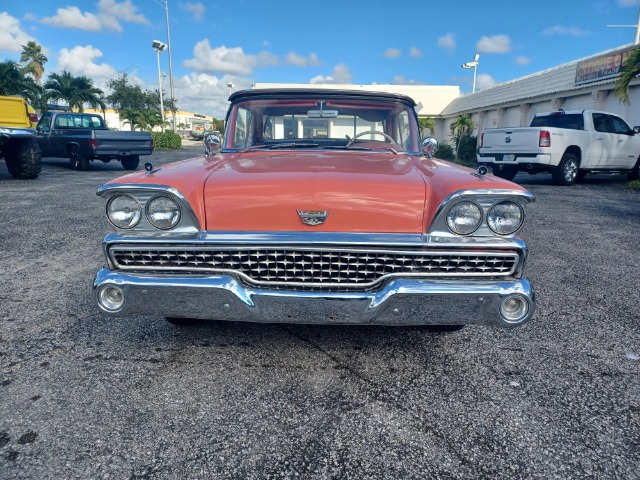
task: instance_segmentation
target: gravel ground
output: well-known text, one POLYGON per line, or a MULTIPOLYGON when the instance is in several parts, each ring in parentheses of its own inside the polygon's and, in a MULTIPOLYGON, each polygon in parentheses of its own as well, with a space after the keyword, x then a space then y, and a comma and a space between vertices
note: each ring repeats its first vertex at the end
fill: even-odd
MULTIPOLYGON (((537 195, 523 234, 530 248, 528 274, 537 290, 538 308, 534 321, 514 331, 471 326, 455 333, 439 335, 415 328, 400 328, 217 323, 178 329, 159 317, 107 318, 96 311, 91 294, 92 277, 103 262, 100 241, 107 230, 103 200, 94 194, 99 185, 124 173, 119 164, 93 164, 88 172, 73 172, 65 159, 46 159, 39 180, 14 181, 0 161, 0 434, 0 478, 5 479, 438 478, 640 479, 640 335, 638 330, 640 295, 640 193, 621 189, 622 177, 595 177, 573 187, 555 187, 547 175, 515 177, 537 195)), ((151 156, 155 165, 200 153, 200 144, 174 152, 158 152, 151 156)))

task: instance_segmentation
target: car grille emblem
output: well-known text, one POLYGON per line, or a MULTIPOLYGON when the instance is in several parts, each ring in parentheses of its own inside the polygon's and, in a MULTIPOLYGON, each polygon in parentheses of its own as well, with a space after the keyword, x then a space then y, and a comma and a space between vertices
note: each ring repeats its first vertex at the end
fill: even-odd
POLYGON ((324 222, 328 215, 329 211, 303 210, 299 210, 297 211, 303 223, 312 226, 320 225, 324 222))
POLYGON ((505 141, 506 143, 510 143, 511 141, 511 137, 507 136, 505 139, 505 141))

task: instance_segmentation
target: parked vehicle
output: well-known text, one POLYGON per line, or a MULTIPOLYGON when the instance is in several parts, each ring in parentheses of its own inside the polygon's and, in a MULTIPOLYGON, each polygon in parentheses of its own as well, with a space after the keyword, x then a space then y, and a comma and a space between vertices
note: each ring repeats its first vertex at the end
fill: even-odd
POLYGON ((107 128, 103 119, 100 115, 86 113, 49 111, 42 115, 36 129, 37 133, 36 138, 42 152, 43 157, 68 157, 73 168, 79 170, 87 170, 90 160, 99 160, 106 163, 112 160, 119 160, 125 170, 134 170, 139 166, 139 155, 149 155, 153 152, 154 144, 152 135, 148 132, 126 131, 112 131, 107 128))
POLYGON ((34 127, 37 121, 37 117, 34 110, 24 98, 11 96, 0 96, 0 158, 4 158, 9 173, 16 179, 32 179, 37 178, 41 170, 41 152, 36 140, 34 127))
POLYGON ((532 174, 543 172, 551 173, 556 183, 569 186, 589 173, 627 173, 631 180, 640 178, 640 127, 631 128, 622 118, 610 113, 589 110, 565 112, 561 111, 541 113, 534 116, 529 127, 513 128, 487 129, 481 135, 480 146, 477 160, 479 164, 493 167, 493 174, 511 181, 519 170, 532 174))
POLYGON ((205 137, 205 155, 116 179, 100 187, 97 193, 106 200, 107 217, 114 230, 103 239, 107 265, 95 275, 94 296, 101 311, 116 316, 146 314, 166 316, 171 323, 184 324, 193 319, 296 323, 426 325, 449 331, 470 323, 514 328, 530 320, 536 307, 533 288, 523 274, 528 248, 517 234, 525 220, 525 205, 534 199, 532 194, 511 182, 431 157, 437 146, 435 138, 420 139, 414 100, 398 94, 324 89, 255 89, 231 94, 224 141, 212 133, 205 137))

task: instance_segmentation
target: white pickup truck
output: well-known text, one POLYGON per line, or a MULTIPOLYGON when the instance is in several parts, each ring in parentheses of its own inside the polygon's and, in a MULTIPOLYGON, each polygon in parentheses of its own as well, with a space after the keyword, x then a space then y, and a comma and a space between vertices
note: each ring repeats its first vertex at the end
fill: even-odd
POLYGON ((529 127, 486 129, 481 135, 479 152, 477 156, 478 164, 492 167, 494 175, 511 181, 519 170, 533 174, 543 172, 551 173, 556 183, 569 186, 589 173, 626 173, 631 180, 640 179, 640 127, 631 128, 622 118, 610 113, 589 110, 575 111, 561 111, 535 114, 529 127))

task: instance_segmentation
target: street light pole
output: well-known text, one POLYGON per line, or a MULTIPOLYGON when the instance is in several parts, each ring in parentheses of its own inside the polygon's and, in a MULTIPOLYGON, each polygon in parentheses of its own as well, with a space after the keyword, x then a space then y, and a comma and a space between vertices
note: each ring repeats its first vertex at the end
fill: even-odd
POLYGON ((162 124, 161 128, 164 132, 165 122, 164 108, 163 101, 162 76, 160 64, 160 55, 168 46, 162 42, 157 40, 153 40, 152 47, 157 55, 158 76, 159 82, 160 105, 161 109, 161 114, 162 124))
POLYGON ((170 35, 169 15, 168 4, 168 0, 164 0, 165 9, 166 17, 167 39, 168 48, 169 64, 169 71, 170 91, 172 103, 172 124, 174 132, 176 128, 176 118, 175 105, 173 105, 174 98, 174 86, 172 68, 172 53, 170 35))
POLYGON ((640 44, 640 8, 639 6, 638 13, 638 19, 636 24, 634 25, 605 25, 608 27, 629 27, 634 28, 636 29, 634 42, 635 46, 640 44))
POLYGON ((461 65, 462 68, 466 69, 473 68, 474 70, 473 80, 472 93, 475 93, 476 83, 476 76, 477 70, 479 55, 480 54, 476 53, 472 62, 467 62, 461 65))

